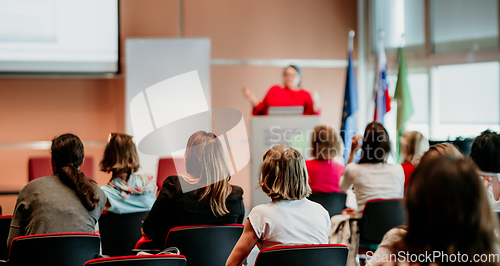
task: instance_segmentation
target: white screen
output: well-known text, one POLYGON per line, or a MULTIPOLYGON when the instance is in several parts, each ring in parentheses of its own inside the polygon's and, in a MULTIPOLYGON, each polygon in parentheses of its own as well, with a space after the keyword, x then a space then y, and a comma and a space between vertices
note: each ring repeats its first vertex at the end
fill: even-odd
POLYGON ((0 0, 0 72, 13 72, 17 73, 28 72, 90 73, 117 72, 118 68, 118 5, 117 0, 0 0))

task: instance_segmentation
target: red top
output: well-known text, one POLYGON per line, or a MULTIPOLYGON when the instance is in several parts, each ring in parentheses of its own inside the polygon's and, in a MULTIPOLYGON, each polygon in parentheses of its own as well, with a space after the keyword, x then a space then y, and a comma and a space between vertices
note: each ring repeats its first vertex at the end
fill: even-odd
POLYGON ((306 165, 309 177, 309 184, 313 193, 329 193, 336 192, 345 193, 339 187, 339 181, 344 171, 344 166, 337 163, 330 159, 331 160, 310 160, 306 161, 306 165))
POLYGON ((268 115, 268 108, 271 106, 303 106, 304 108, 303 115, 319 115, 321 111, 315 112, 313 106, 313 101, 309 92, 303 89, 293 90, 276 85, 269 89, 266 95, 262 101, 258 105, 254 107, 252 114, 255 115, 268 115))
POLYGON ((404 190, 406 190, 411 176, 413 172, 415 169, 414 165, 410 162, 409 162, 401 164, 401 165, 403 169, 405 178, 404 186, 404 190))

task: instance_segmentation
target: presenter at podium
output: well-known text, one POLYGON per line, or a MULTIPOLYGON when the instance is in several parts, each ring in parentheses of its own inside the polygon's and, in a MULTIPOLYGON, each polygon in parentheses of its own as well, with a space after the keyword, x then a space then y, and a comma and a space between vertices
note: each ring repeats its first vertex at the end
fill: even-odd
POLYGON ((315 90, 311 93, 301 88, 300 89, 301 75, 301 71, 299 67, 292 65, 289 66, 284 69, 284 87, 277 85, 271 87, 262 101, 259 101, 253 92, 245 87, 243 90, 243 95, 253 104, 253 115, 268 115, 268 111, 269 107, 301 106, 303 107, 303 115, 319 115, 321 110, 320 108, 319 93, 315 90))

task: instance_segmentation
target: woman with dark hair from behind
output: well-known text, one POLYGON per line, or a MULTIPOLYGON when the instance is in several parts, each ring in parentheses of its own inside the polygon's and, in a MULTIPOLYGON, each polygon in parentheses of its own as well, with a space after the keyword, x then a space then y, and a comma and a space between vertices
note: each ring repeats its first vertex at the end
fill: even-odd
POLYGON ((386 160, 391 151, 391 145, 388 133, 381 123, 373 122, 367 125, 363 137, 356 135, 353 138, 350 156, 339 185, 342 190, 347 191, 351 185, 353 185, 358 207, 357 211, 348 208, 342 212, 360 217, 367 201, 374 199, 402 198, 404 194, 404 172, 400 164, 392 165, 387 164, 386 160), (358 163, 353 163, 354 157, 356 153, 361 147, 361 157, 358 163), (362 144, 358 143, 362 138, 362 144))
POLYGON ((490 198, 490 203, 495 211, 500 211, 500 144, 500 134, 489 130, 486 130, 476 137, 472 145, 470 157, 474 163, 478 166, 480 176, 485 185, 490 198))
POLYGON ((218 225, 242 223, 245 212, 242 198, 243 192, 241 187, 229 184, 230 176, 229 169, 225 161, 223 146, 215 134, 202 131, 198 131, 189 138, 185 153, 186 173, 182 175, 170 176, 164 181, 163 186, 151 210, 145 220, 142 228, 144 236, 137 244, 135 248, 163 249, 166 237, 170 229, 177 226, 200 225, 218 225))
POLYGON ((53 175, 35 179, 27 184, 19 194, 14 211, 7 244, 8 248, 13 240, 17 236, 51 233, 79 232, 86 233, 95 233, 96 225, 106 202, 106 197, 102 190, 96 185, 94 181, 86 177, 84 173, 79 170, 84 160, 84 145, 76 135, 70 134, 64 134, 52 140, 51 152, 53 175))
POLYGON ((499 265, 498 256, 500 242, 497 235, 498 219, 496 214, 491 209, 487 193, 480 179, 475 166, 463 158, 452 145, 445 145, 429 150, 428 158, 423 157, 410 180, 406 196, 407 220, 408 226, 395 228, 386 233, 382 242, 367 264, 374 266, 401 259, 397 256, 402 250, 404 254, 433 254, 439 252, 435 262, 439 264, 448 264, 460 262, 457 258, 468 264, 499 265))
POLYGON ((121 214, 149 211, 156 199, 156 193, 157 189, 156 182, 152 175, 148 174, 135 174, 139 168, 139 159, 133 137, 122 133, 114 133, 106 146, 103 158, 99 166, 101 171, 113 174, 109 182, 101 187, 108 197, 108 201, 105 208, 106 211, 121 214))

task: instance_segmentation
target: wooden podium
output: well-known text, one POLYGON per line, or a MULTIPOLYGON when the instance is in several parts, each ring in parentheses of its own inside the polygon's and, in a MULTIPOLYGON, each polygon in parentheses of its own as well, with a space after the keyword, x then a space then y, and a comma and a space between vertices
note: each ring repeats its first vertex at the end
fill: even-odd
MULTIPOLYGON (((315 126, 319 125, 320 121, 319 116, 307 115, 270 115, 268 116, 254 116, 251 122, 251 168, 252 208, 260 204, 264 204, 270 202, 270 198, 259 188, 254 190, 258 185, 260 174, 260 170, 264 153, 271 147, 279 145, 284 145, 294 147, 299 139, 307 142, 307 147, 311 146, 308 140, 315 126)), ((310 157, 308 150, 298 149, 306 159, 310 157)))

